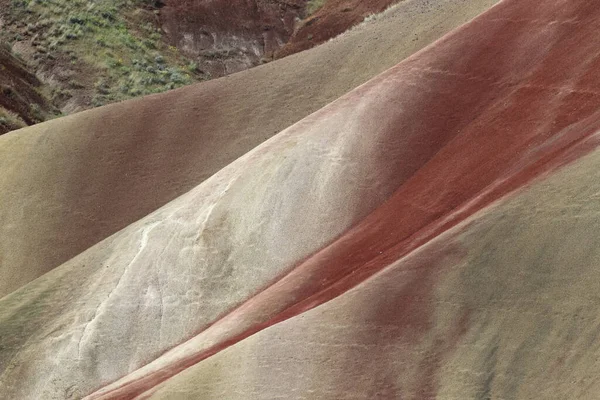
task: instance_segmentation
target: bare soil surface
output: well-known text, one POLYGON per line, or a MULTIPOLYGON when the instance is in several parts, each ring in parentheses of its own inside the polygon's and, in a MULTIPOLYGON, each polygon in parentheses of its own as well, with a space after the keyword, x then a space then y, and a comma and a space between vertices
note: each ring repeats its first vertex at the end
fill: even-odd
POLYGON ((86 249, 190 190, 245 153, 276 134, 419 50, 455 27, 469 20, 495 1, 415 1, 403 3, 381 17, 359 27, 332 41, 305 52, 224 78, 169 92, 91 110, 4 135, 0 140, 0 230, 0 294, 6 294, 68 260, 86 249))
MULTIPOLYGON (((600 36, 600 10, 588 0, 546 2, 543 8, 534 0, 505 0, 444 37, 260 144, 185 193, 0 300, 0 384, 10 398, 163 399, 382 398, 593 398, 598 391, 598 331, 599 247, 597 241, 600 146, 600 51, 594 38, 600 36)), ((167 110, 156 119, 111 121, 111 106, 103 116, 109 132, 146 132, 146 140, 133 143, 124 153, 140 157, 158 141, 163 146, 151 155, 158 160, 175 154, 152 124, 169 118, 167 110)), ((118 106, 131 117, 142 101, 148 106, 184 104, 147 99, 118 106)), ((38 134, 33 127, 0 138, 21 138, 38 134)), ((379 28, 392 17, 388 13, 372 23, 379 28)), ((75 125, 78 115, 54 122, 75 125)), ((349 35, 330 42, 331 47, 348 39, 349 35)), ((136 179, 155 179, 141 174, 136 179)))

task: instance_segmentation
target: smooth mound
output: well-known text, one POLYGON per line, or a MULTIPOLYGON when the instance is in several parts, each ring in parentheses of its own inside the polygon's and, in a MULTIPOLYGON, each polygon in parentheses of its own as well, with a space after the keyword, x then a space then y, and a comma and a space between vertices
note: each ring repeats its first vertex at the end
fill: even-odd
POLYGON ((600 10, 587 0, 546 2, 505 0, 463 27, 261 144, 182 196, 0 300, 0 384, 11 398, 80 398, 99 399, 160 398, 326 398, 592 398, 596 392, 598 311, 595 297, 598 287, 597 215, 600 60, 596 39, 600 39, 600 10))
POLYGON ((363 25, 335 40, 306 52, 225 78, 157 95, 92 110, 11 133, 0 138, 0 292, 0 296, 6 295, 188 191, 254 147, 398 62, 474 16, 496 1, 441 0, 437 1, 410 1, 399 5, 380 18, 363 25))

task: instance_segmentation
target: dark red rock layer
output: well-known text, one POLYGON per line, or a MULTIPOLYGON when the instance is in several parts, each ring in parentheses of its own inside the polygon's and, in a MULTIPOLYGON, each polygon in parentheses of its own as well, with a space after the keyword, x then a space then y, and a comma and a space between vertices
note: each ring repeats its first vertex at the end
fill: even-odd
MULTIPOLYGON (((38 78, 28 70, 27 65, 22 61, 15 57, 9 49, 0 43, 0 110, 3 108, 9 112, 14 116, 22 120, 25 124, 30 125, 41 122, 50 115, 58 113, 55 107, 51 104, 47 98, 40 93, 40 89, 42 85, 38 78)), ((14 129, 18 128, 0 120, 0 135, 14 129)))
POLYGON ((162 26, 168 36, 168 40, 188 56, 196 59, 200 70, 216 77, 243 70, 258 64, 264 59, 272 59, 274 52, 287 42, 293 31, 296 19, 303 14, 306 0, 271 1, 261 0, 208 1, 202 0, 165 0, 160 6, 160 18, 162 26))

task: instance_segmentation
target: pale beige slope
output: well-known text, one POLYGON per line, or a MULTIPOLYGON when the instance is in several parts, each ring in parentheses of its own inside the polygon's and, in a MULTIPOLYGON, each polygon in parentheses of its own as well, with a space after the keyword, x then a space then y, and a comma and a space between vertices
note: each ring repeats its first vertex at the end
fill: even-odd
POLYGON ((597 399, 600 392, 600 242, 600 150, 595 152, 484 210, 462 224, 391 265, 374 277, 332 301, 260 332, 181 373, 141 398, 162 399, 332 399, 547 399, 552 400, 597 399))
POLYGON ((322 46, 236 75, 163 94, 92 110, 11 133, 0 138, 0 290, 0 297, 37 277, 192 188, 238 157, 268 138, 391 66, 492 5, 497 0, 413 0, 402 3, 379 19, 375 19, 322 46))

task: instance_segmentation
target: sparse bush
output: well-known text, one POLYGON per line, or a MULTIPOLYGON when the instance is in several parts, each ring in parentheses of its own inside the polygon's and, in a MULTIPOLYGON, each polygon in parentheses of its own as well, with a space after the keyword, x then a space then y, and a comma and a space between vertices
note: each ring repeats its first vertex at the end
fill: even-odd
POLYGON ((14 90, 10 86, 0 85, 0 93, 1 95, 12 99, 16 97, 16 94, 14 90))
POLYGON ((83 84, 75 80, 73 80, 69 82, 69 87, 73 89, 83 89, 86 87, 83 84))
POLYGON ((108 83, 104 79, 100 79, 102 80, 97 81, 94 86, 98 93, 106 95, 110 93, 110 87, 108 83))
MULTIPOLYGON (((169 46, 162 42, 162 34, 155 24, 149 21, 133 29, 129 29, 127 16, 143 3, 150 4, 145 0, 98 0, 92 2, 88 0, 11 0, 12 11, 20 21, 12 32, 15 40, 22 40, 18 33, 27 31, 29 36, 33 36, 37 50, 35 57, 44 58, 51 54, 56 55, 59 60, 66 58, 73 65, 86 64, 96 70, 103 80, 98 80, 94 87, 96 94, 92 100, 93 106, 102 105, 108 102, 166 90, 188 84, 195 80, 189 75, 196 73, 197 65, 184 60, 175 47, 169 46)), ((64 88, 79 89, 81 84, 64 83, 64 88)), ((65 98, 69 91, 52 93, 55 98, 65 98)))
POLYGON ((187 68, 190 72, 194 73, 198 72, 198 64, 195 62, 190 62, 187 66, 187 68))
POLYGON ((41 122, 45 120, 44 114, 42 110, 38 104, 31 104, 30 107, 30 113, 36 122, 41 122))

